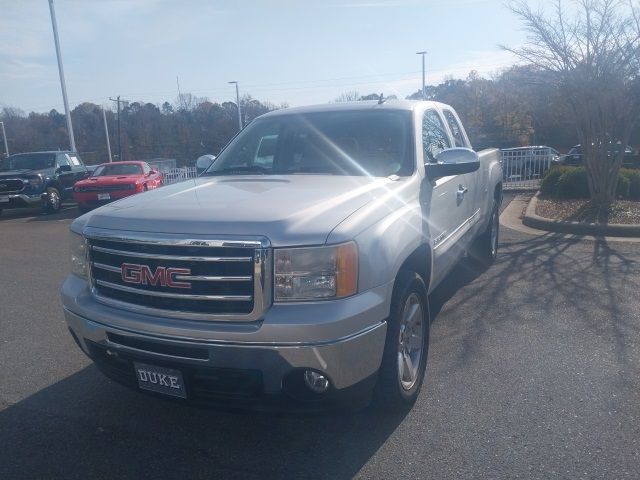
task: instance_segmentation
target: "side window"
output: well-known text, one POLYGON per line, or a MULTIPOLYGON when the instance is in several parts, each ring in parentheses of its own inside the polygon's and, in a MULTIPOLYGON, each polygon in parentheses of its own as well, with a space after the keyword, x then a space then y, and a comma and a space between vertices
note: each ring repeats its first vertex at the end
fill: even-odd
POLYGON ((150 173, 151 169, 149 165, 145 163, 143 165, 143 172, 146 176, 147 175, 150 173))
POLYGON ((77 156, 73 155, 67 155, 68 158, 72 165, 75 167, 81 166, 81 163, 77 156))
POLYGON ((272 168, 278 140, 278 135, 268 135, 262 137, 259 142, 258 148, 253 163, 255 165, 267 168, 272 168))
POLYGON ((438 113, 434 110, 429 110, 425 112, 423 119, 422 134, 424 157, 425 162, 435 163, 435 156, 443 150, 451 147, 450 142, 443 123, 438 113))
POLYGON ((444 110, 444 115, 446 120, 453 135, 455 142, 455 147, 468 147, 463 135, 462 130, 457 120, 451 111, 447 110, 444 110))
POLYGON ((70 165, 69 161, 66 154, 58 154, 57 157, 57 166, 58 168, 62 166, 69 165, 70 165))

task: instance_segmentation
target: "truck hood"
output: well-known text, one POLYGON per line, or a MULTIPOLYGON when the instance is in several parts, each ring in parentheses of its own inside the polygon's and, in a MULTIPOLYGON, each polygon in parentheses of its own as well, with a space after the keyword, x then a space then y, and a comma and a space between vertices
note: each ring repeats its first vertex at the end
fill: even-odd
POLYGON ((266 236, 274 246, 323 244, 332 230, 346 218, 365 205, 385 195, 399 183, 387 178, 379 178, 321 175, 243 176, 228 177, 205 177, 168 186, 124 199, 96 210, 78 219, 74 231, 86 226, 116 230, 197 235, 228 235, 233 237, 266 236))
POLYGON ((115 185, 128 184, 135 183, 144 179, 144 176, 140 174, 136 174, 132 175, 121 175, 105 176, 93 177, 87 178, 76 183, 76 186, 101 185, 115 185))
POLYGON ((0 171, 0 179, 19 178, 26 176, 30 176, 31 177, 39 173, 45 175, 50 174, 52 169, 43 169, 37 170, 23 169, 19 169, 21 170, 0 171))

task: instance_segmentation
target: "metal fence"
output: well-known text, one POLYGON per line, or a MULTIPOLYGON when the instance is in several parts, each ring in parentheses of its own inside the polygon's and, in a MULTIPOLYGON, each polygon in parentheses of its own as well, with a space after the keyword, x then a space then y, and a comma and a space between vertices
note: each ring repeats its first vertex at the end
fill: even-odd
POLYGON ((180 168, 159 169, 163 174, 163 184, 166 185, 198 177, 196 167, 182 167, 180 168))
POLYGON ((503 186, 505 189, 514 188, 537 189, 543 176, 557 158, 557 152, 549 147, 521 147, 501 150, 501 159, 503 170, 503 186))

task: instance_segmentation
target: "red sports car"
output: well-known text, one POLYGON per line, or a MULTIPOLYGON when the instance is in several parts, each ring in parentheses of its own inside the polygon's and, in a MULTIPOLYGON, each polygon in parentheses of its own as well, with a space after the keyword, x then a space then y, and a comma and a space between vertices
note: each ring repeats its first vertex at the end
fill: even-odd
POLYGON ((138 161, 124 161, 98 165, 90 177, 75 183, 73 190, 73 196, 81 211, 85 212, 103 204, 158 187, 162 185, 163 177, 161 173, 152 169, 146 162, 138 161))

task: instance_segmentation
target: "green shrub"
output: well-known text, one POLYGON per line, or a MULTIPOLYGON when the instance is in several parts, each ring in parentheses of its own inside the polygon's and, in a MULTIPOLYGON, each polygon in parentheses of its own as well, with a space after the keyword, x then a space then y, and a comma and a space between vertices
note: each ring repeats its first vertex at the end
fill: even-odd
POLYGON ((559 179, 561 175, 569 169, 568 167, 552 166, 546 173, 541 181, 540 190, 541 193, 547 195, 555 195, 557 190, 557 184, 559 179))
POLYGON ((620 171, 620 175, 626 177, 629 181, 628 198, 632 200, 640 200, 640 170, 634 169, 623 169, 620 171))
MULTIPOLYGON (((585 168, 580 167, 555 166, 548 170, 542 180, 540 187, 540 193, 547 195, 554 195, 564 198, 589 198, 588 181, 585 168)), ((617 197, 627 199, 636 200, 640 200, 640 170, 634 169, 621 169, 619 175, 618 183, 616 193, 617 197)))
POLYGON ((559 197, 568 198, 589 198, 590 196, 586 171, 584 168, 575 168, 562 173, 557 182, 556 193, 559 197))
POLYGON ((626 176, 622 174, 619 174, 616 192, 616 197, 625 199, 629 198, 630 184, 630 179, 626 176))

